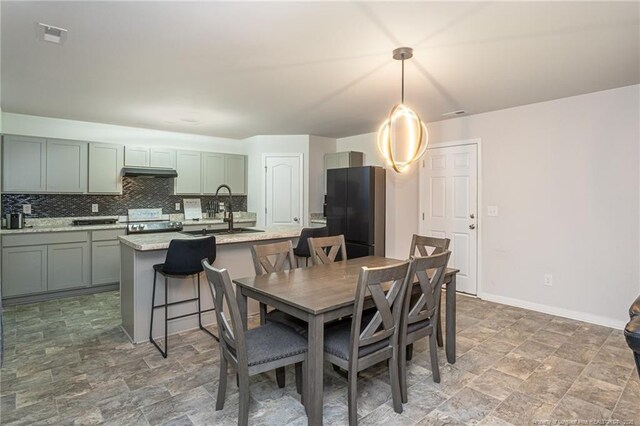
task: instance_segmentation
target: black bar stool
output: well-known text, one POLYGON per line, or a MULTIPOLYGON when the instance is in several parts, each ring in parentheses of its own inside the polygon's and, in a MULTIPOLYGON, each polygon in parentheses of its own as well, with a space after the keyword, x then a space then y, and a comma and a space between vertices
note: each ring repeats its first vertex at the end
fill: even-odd
POLYGON ((201 310, 200 285, 200 273, 203 272, 202 260, 206 258, 211 265, 216 258, 216 243, 214 235, 203 238, 171 240, 164 263, 154 265, 154 274, 150 330, 149 339, 166 359, 168 352, 168 321, 198 314, 198 327, 219 341, 217 337, 202 325, 201 313, 212 311, 216 308, 201 310), (197 275, 197 297, 173 302, 168 301, 168 278, 186 278, 193 275, 197 275), (165 348, 164 352, 153 338, 153 325, 154 311, 159 308, 164 308, 165 324, 165 348), (198 301, 198 311, 172 317, 168 317, 168 306, 198 301), (165 304, 155 305, 156 280, 158 272, 164 277, 165 304))
POLYGON ((299 260, 304 257, 305 260, 305 266, 308 266, 308 261, 311 256, 308 243, 308 238, 313 238, 324 237, 328 236, 328 229, 325 225, 325 227, 311 228, 303 228, 299 237, 297 245, 293 250, 296 260, 297 265, 299 268, 299 260))

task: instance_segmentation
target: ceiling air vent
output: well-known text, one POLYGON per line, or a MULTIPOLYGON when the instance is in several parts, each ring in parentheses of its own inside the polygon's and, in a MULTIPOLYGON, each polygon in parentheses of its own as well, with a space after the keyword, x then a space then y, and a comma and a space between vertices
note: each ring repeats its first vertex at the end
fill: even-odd
POLYGON ((38 37, 39 40, 61 45, 62 45, 66 42, 68 30, 63 28, 57 27, 47 24, 42 23, 38 23, 37 27, 38 37))
POLYGON ((442 114, 443 117, 448 117, 461 115, 466 114, 466 111, 464 110, 456 110, 458 111, 453 111, 442 114))

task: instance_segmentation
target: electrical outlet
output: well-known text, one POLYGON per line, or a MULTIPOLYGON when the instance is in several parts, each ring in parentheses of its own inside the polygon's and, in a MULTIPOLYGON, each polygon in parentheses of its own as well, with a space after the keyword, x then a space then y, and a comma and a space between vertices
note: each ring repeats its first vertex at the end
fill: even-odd
POLYGON ((487 215, 490 217, 497 217, 498 215, 498 206, 494 205, 491 205, 487 207, 487 215))
POLYGON ((545 286, 547 286, 551 287, 553 284, 553 278, 551 274, 545 274, 543 278, 543 282, 545 286))
POLYGON ((92 204, 91 206, 91 210, 93 213, 97 213, 99 210, 98 204, 92 204))
POLYGON ((175 203, 175 209, 176 211, 180 211, 181 210, 181 206, 180 203, 175 203))
POLYGON ((22 206, 24 215, 25 214, 31 214, 32 210, 31 208, 31 204, 25 204, 23 205, 22 206))

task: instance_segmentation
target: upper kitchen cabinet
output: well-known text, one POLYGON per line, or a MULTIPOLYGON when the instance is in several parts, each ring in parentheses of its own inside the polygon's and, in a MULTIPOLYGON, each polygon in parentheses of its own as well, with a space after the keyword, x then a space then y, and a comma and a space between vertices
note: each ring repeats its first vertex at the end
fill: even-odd
POLYGON ((233 194, 242 195, 246 195, 246 156, 242 155, 235 155, 225 154, 225 183, 233 190, 233 194))
POLYGON ((202 162, 203 172, 202 181, 204 194, 215 194, 216 190, 220 185, 225 183, 225 154, 204 152, 202 155, 202 162))
POLYGON ((100 143, 89 143, 89 167, 88 192, 100 194, 122 194, 122 180, 121 171, 123 167, 124 159, 124 145, 100 143))
POLYGON ((46 166, 46 191, 56 193, 86 193, 87 189, 88 146, 87 142, 65 140, 47 139, 46 166))
POLYGON ((150 149, 147 147, 130 146, 126 146, 125 151, 125 166, 132 167, 148 167, 150 164, 150 149))
POLYGON ((46 139, 40 138, 17 136, 4 136, 3 141, 3 192, 25 193, 34 192, 46 192, 46 160, 47 148, 46 139))
POLYGON ((174 169, 176 166, 176 152, 174 149, 164 148, 150 148, 150 160, 149 164, 151 167, 164 168, 169 168, 174 169))
POLYGON ((176 169, 178 176, 175 180, 175 194, 199 195, 202 194, 202 170, 201 153, 196 151, 177 151, 176 156, 176 169))

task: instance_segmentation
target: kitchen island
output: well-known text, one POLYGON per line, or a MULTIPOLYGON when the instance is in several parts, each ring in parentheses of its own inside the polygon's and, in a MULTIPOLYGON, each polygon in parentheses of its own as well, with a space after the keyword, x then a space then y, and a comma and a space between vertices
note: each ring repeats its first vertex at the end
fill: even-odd
MULTIPOLYGON (((120 236, 121 275, 120 288, 122 327, 133 343, 148 342, 154 270, 152 265, 164 262, 170 241, 174 239, 190 239, 199 237, 176 232, 120 236)), ((215 234, 217 253, 214 266, 227 269, 232 279, 255 275, 250 247, 256 244, 290 240, 296 245, 302 228, 298 226, 274 226, 258 232, 231 234, 215 234)), ((196 297, 196 276, 186 279, 169 278, 169 302, 196 297)), ((198 328, 197 315, 174 320, 169 323, 169 334, 198 328)), ((201 274, 201 286, 202 310, 213 307, 212 293, 204 275, 201 274)), ((169 307, 169 316, 176 316, 197 310, 197 302, 169 307)), ((154 337, 162 337, 164 332, 164 310, 158 309, 154 316, 154 337)), ((163 303, 165 299, 163 284, 156 287, 156 305, 163 303)), ((203 325, 215 324, 215 312, 209 312, 202 315, 203 325)), ((259 311, 256 303, 249 306, 250 313, 259 311)), ((158 283, 163 283, 163 277, 158 275, 158 283)), ((217 336, 217 330, 212 330, 217 336)))

